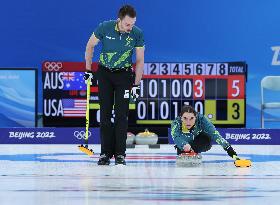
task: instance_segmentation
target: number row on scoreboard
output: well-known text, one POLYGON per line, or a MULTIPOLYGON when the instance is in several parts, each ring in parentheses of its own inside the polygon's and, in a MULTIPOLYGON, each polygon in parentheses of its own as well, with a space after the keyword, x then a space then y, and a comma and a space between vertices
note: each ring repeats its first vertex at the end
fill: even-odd
POLYGON ((169 122, 177 117, 183 105, 192 105, 196 111, 206 116, 210 120, 216 124, 240 124, 244 123, 244 119, 245 114, 244 109, 245 109, 244 104, 244 100, 215 100, 195 101, 197 100, 181 101, 176 100, 168 101, 161 100, 157 101, 149 100, 142 101, 144 100, 138 102, 136 107, 138 122, 141 121, 140 124, 145 124, 145 121, 155 120, 155 124, 157 123, 161 124, 161 121, 167 120, 169 122))
POLYGON ((144 74, 147 75, 228 75, 228 63, 145 63, 144 68, 144 74))
POLYGON ((207 78, 183 79, 145 79, 141 80, 140 87, 140 98, 145 99, 157 98, 164 99, 199 99, 244 99, 244 76, 237 76, 235 77, 228 77, 225 79, 211 79, 207 78))

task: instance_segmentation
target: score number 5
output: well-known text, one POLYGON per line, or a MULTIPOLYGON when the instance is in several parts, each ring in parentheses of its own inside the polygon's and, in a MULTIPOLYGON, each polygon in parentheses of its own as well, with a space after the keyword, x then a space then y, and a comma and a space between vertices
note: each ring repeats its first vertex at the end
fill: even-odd
POLYGON ((240 86, 239 88, 240 80, 233 80, 232 83, 232 89, 236 91, 231 93, 233 94, 230 94, 233 96, 231 97, 235 97, 239 96, 240 92, 240 86))

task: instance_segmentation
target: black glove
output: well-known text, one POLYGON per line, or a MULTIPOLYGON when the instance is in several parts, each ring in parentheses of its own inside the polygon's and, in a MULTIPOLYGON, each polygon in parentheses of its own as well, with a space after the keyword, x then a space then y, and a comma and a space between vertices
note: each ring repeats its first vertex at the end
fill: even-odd
POLYGON ((84 74, 83 78, 84 78, 86 85, 87 83, 87 82, 89 79, 92 86, 93 73, 94 72, 90 71, 87 70, 84 74))
POLYGON ((224 150, 226 150, 228 155, 232 158, 236 157, 235 158, 237 157, 237 154, 231 146, 228 147, 224 150))
POLYGON ((133 87, 132 87, 130 92, 131 96, 131 97, 135 102, 136 100, 140 95, 140 85, 133 85, 133 87))

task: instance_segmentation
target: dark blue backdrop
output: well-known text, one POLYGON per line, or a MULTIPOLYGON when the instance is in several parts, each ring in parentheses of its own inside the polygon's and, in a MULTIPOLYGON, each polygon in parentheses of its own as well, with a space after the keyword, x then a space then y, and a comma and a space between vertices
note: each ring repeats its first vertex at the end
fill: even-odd
MULTIPOLYGON (((127 3, 134 5, 137 10, 137 25, 144 30, 146 45, 146 61, 233 61, 246 60, 249 66, 249 71, 247 89, 247 127, 260 127, 260 80, 264 75, 280 75, 280 66, 273 66, 271 62, 274 54, 271 47, 280 45, 280 29, 279 25, 280 11, 280 0, 259 1, 255 0, 176 0, 172 1, 154 0, 129 1, 113 0, 105 0, 101 1, 93 0, 74 1, 58 0, 39 1, 33 0, 12 0, 1 3, 0 12, 0 23, 1 27, 0 38, 0 67, 36 67, 40 69, 43 60, 83 61, 85 46, 90 35, 99 22, 111 19, 116 19, 117 11, 122 4, 127 3)), ((39 98, 39 111, 42 111, 42 95, 40 89, 39 98)), ((277 127, 277 124, 270 124, 269 127, 277 127)), ((280 93, 273 96, 280 98, 280 93)))

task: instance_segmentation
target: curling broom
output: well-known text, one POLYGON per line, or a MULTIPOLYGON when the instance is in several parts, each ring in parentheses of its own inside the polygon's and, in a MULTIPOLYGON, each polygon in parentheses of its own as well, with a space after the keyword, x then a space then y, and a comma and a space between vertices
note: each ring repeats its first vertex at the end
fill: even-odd
POLYGON ((94 154, 93 150, 88 148, 88 144, 89 128, 89 106, 90 94, 90 90, 91 80, 93 76, 90 76, 86 82, 87 84, 87 92, 86 109, 86 128, 85 139, 85 143, 84 145, 82 144, 78 146, 79 150, 90 156, 94 154))
POLYGON ((252 163, 250 160, 246 159, 242 159, 238 157, 235 155, 234 154, 233 158, 235 161, 234 160, 234 165, 237 167, 243 168, 245 167, 249 167, 253 164, 252 163))

